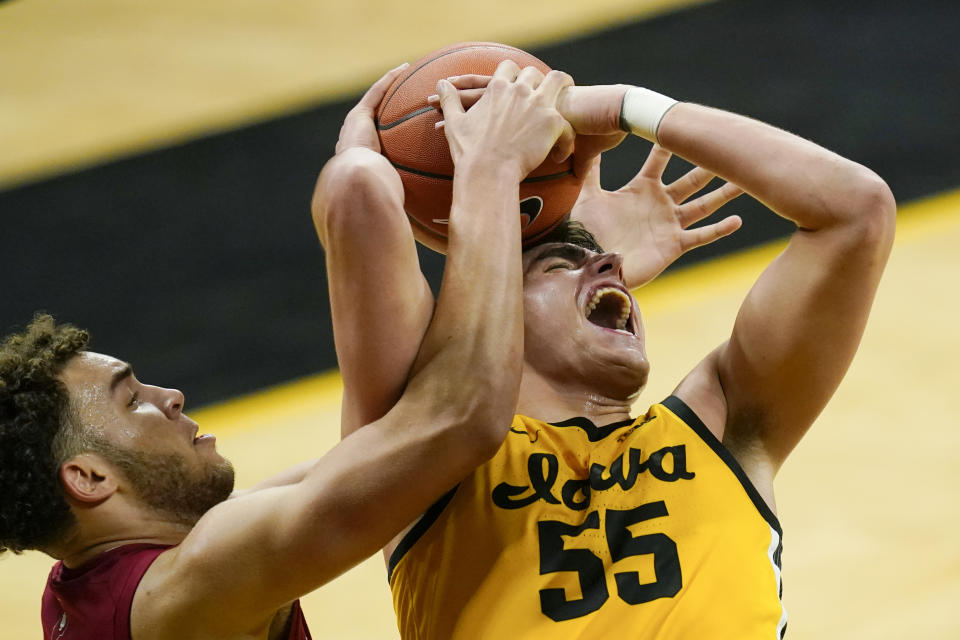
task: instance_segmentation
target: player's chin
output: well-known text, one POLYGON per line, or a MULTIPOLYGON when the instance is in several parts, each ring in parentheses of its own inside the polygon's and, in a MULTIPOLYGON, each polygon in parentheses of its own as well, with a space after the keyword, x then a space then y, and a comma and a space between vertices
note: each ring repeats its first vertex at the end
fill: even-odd
POLYGON ((605 349, 599 348, 594 351, 592 359, 600 364, 595 373, 598 380, 602 379, 606 388, 617 395, 630 396, 636 394, 646 385, 650 370, 650 366, 642 341, 632 336, 632 344, 626 348, 622 345, 605 349))

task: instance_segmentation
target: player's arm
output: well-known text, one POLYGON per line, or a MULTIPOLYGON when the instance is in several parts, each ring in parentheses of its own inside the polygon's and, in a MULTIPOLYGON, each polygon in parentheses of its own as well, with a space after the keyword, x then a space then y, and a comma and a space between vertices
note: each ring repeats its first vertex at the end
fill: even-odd
POLYGON ((677 391, 708 424, 723 432, 723 440, 774 473, 824 407, 841 381, 858 347, 881 274, 893 242, 896 204, 887 185, 874 173, 811 142, 755 120, 703 106, 680 103, 664 115, 657 132, 662 146, 734 183, 797 226, 784 252, 764 271, 742 304, 730 339, 705 361, 677 391))
POLYGON ((570 80, 561 73, 543 79, 505 63, 502 76, 487 97, 467 114, 460 109, 453 86, 442 85, 446 133, 455 163, 453 205, 450 216, 449 255, 436 311, 420 347, 418 366, 397 403, 380 419, 348 436, 311 468, 300 483, 255 492, 222 503, 206 514, 178 548, 162 555, 146 575, 134 603, 134 623, 161 637, 179 637, 185 629, 219 638, 254 632, 275 609, 319 586, 376 551, 472 469, 495 452, 507 432, 516 403, 522 364, 523 340, 519 181, 541 162, 561 134, 572 145, 573 133, 554 107, 557 94, 570 80))
POLYGON ((372 115, 391 83, 405 69, 404 65, 389 72, 374 84, 344 119, 334 157, 326 163, 318 179, 311 207, 317 234, 324 248, 335 345, 344 388, 341 431, 343 436, 383 416, 399 399, 433 312, 434 298, 421 272, 412 231, 403 209, 404 193, 398 173, 381 153, 372 115))
POLYGON ((310 470, 316 464, 317 460, 313 459, 297 464, 271 476, 252 486, 242 489, 235 490, 230 494, 230 499, 236 499, 252 493, 266 489, 294 484, 301 482, 310 470))
MULTIPOLYGON (((317 180, 311 206, 316 231, 324 248, 335 343, 344 389, 341 422, 341 437, 383 416, 399 397, 433 311, 434 298, 420 269, 411 229, 403 209, 403 188, 397 172, 381 154, 372 114, 389 86, 407 65, 401 65, 382 76, 350 111, 342 125, 334 157, 326 163, 317 180)), ((234 492, 233 499, 256 491, 300 482, 316 461, 312 459, 277 474, 252 487, 234 492)))
POLYGON ((798 225, 785 251, 763 273, 743 303, 730 340, 705 359, 676 390, 727 444, 755 458, 758 464, 774 473, 803 435, 838 386, 858 346, 879 280, 892 244, 895 222, 895 202, 887 185, 874 172, 797 136, 748 118, 698 105, 676 102, 658 94, 617 85, 568 89, 559 108, 579 133, 608 134, 623 126, 749 193, 778 214, 798 225))

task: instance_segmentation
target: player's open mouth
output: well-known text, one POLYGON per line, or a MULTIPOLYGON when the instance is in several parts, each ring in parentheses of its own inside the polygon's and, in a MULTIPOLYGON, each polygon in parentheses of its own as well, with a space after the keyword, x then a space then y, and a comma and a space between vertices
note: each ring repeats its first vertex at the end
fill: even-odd
POLYGON ((631 300, 627 293, 617 288, 611 287, 603 287, 594 292, 585 309, 585 314, 588 321, 600 327, 633 335, 632 329, 628 326, 632 309, 631 300))

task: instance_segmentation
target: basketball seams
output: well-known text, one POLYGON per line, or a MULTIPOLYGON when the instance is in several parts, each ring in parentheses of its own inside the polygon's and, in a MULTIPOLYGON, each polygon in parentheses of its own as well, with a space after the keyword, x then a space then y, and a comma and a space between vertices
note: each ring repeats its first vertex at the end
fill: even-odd
MULTIPOLYGON (((408 72, 405 76, 381 103, 379 110, 381 114, 388 109, 390 102, 403 85, 425 67, 447 56, 457 53, 473 49, 494 49, 517 52, 525 56, 530 55, 519 49, 505 45, 487 44, 478 44, 480 43, 449 50, 435 56, 427 60, 412 70, 408 72)), ((385 125, 377 119, 377 126, 387 128, 395 125, 400 120, 395 120, 385 125)), ((409 118, 411 114, 405 114, 400 118, 409 118)))
POLYGON ((428 106, 423 108, 417 109, 388 124, 383 124, 378 121, 375 124, 378 131, 383 131, 388 130, 408 120, 420 115, 433 111, 433 107, 428 106))

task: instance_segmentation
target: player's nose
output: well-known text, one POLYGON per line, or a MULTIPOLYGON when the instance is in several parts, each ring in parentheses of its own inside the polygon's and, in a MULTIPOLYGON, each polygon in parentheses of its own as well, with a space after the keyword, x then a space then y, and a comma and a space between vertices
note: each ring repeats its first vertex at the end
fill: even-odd
POLYGON ((623 261, 622 255, 617 252, 610 252, 601 254, 594 258, 590 265, 590 270, 598 274, 605 274, 614 275, 622 281, 623 277, 622 267, 623 261))
POLYGON ((183 410, 185 399, 184 395, 180 390, 174 389, 161 389, 162 396, 161 407, 163 412, 169 419, 173 420, 179 417, 183 410))

